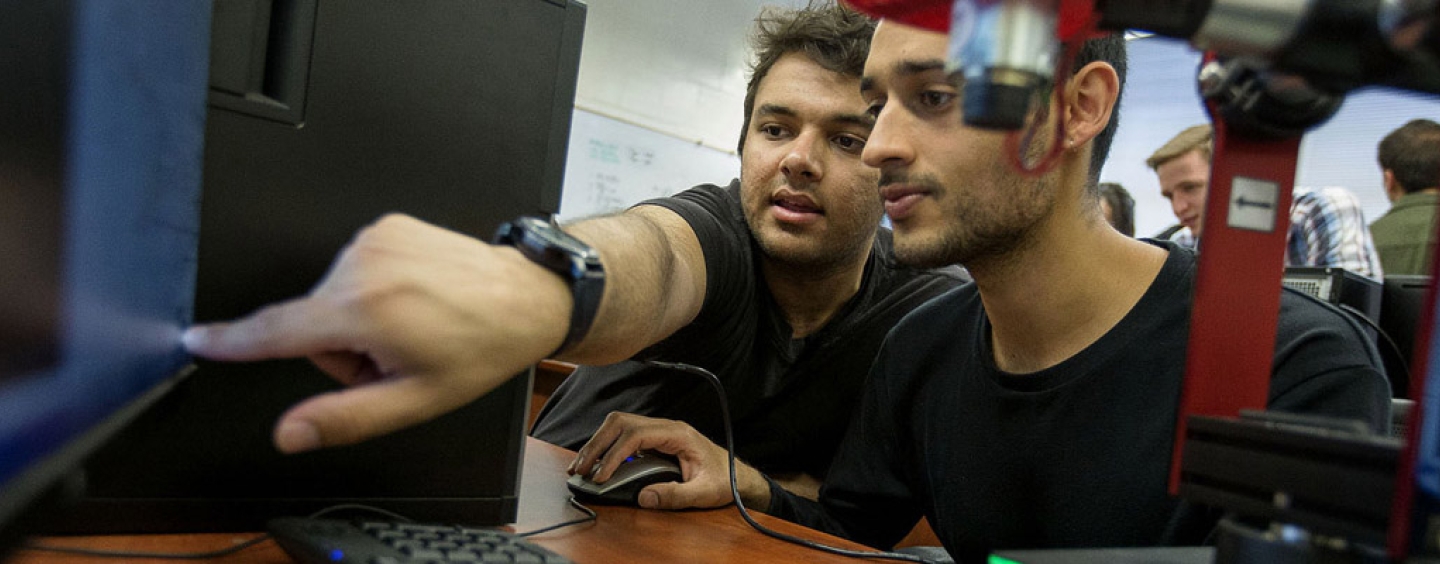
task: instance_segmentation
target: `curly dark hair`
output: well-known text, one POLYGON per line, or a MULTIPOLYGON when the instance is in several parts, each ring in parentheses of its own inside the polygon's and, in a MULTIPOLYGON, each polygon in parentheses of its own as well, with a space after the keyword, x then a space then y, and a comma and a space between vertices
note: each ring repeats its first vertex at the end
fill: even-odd
POLYGON ((768 8, 756 20, 756 28, 750 42, 757 58, 753 64, 744 102, 744 119, 737 152, 743 151, 759 84, 778 60, 788 53, 799 52, 827 70, 858 78, 862 75, 875 25, 873 19, 838 4, 825 2, 813 3, 802 9, 795 10, 768 8))

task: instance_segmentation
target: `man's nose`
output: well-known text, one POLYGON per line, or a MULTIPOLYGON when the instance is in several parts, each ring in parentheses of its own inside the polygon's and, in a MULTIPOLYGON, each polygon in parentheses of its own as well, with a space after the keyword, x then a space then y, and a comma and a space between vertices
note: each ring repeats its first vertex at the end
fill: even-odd
POLYGON ((913 159, 913 152, 903 133, 902 115, 885 107, 877 117, 862 153, 862 162, 868 166, 883 169, 887 166, 907 163, 913 159))
POLYGON ((818 140, 818 133, 804 133, 797 137, 787 153, 781 161, 781 170, 788 177, 798 176, 808 181, 818 181, 823 175, 823 168, 816 154, 818 150, 815 144, 818 140))

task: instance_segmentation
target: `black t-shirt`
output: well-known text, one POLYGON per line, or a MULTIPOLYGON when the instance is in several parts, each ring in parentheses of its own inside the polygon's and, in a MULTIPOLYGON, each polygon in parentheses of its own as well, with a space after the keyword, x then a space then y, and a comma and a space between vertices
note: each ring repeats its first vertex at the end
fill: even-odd
MULTIPOLYGON (((840 450, 817 503, 791 496, 772 486, 771 514, 879 547, 889 547, 902 538, 919 517, 926 516, 950 553, 961 560, 993 549, 1199 545, 1214 516, 1181 508, 1166 490, 1187 342, 1195 260, 1192 252, 1164 242, 1170 258, 1140 301, 1111 331, 1089 347, 1057 365, 1034 374, 1018 375, 998 371, 993 359, 988 320, 975 285, 959 288, 915 311, 896 327, 879 353, 857 421, 840 450)), ((1272 410, 1356 418, 1378 431, 1387 428, 1390 392, 1374 349, 1353 319, 1300 293, 1285 288, 1282 298, 1268 405, 1272 410)))
MULTIPOLYGON (((854 413, 867 373, 886 332, 903 316, 926 301, 962 283, 961 269, 919 270, 899 266, 894 260, 889 230, 880 229, 866 264, 860 289, 823 328, 801 339, 793 339, 790 327, 764 284, 758 262, 761 253, 752 239, 740 205, 738 181, 726 188, 705 184, 672 197, 643 202, 673 210, 692 226, 703 249, 708 284, 702 308, 695 320, 665 340, 643 351, 635 358, 692 364, 714 372, 724 384, 733 422, 737 456, 768 472, 805 472, 822 477, 854 413)), ((717 443, 724 445, 717 393, 700 376, 656 368, 628 361, 606 366, 582 366, 564 382, 540 412, 531 435, 572 450, 584 444, 612 410, 685 421, 717 443)))

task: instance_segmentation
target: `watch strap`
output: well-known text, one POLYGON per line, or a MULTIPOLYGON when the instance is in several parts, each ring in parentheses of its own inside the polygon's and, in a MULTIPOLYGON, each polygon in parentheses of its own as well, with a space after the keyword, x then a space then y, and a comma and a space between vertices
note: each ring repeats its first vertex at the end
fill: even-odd
POLYGON ((597 252, 581 241, 565 233, 557 226, 543 219, 532 217, 521 217, 501 225, 493 239, 493 243, 510 245, 516 248, 528 259, 540 266, 562 277, 570 289, 572 297, 571 320, 565 339, 549 357, 553 357, 582 340, 586 336, 596 317, 604 291, 605 275, 597 252))

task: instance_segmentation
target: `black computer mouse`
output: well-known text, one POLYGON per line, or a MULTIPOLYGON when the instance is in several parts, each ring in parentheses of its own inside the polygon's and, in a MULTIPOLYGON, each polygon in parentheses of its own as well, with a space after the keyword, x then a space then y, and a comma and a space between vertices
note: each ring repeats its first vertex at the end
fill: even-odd
POLYGON ((679 464, 673 457, 660 453, 644 451, 635 453, 622 462, 609 479, 602 484, 594 482, 580 474, 573 475, 567 482, 568 489, 581 501, 598 504, 623 505, 637 505, 640 491, 651 484, 682 481, 683 475, 679 464))

